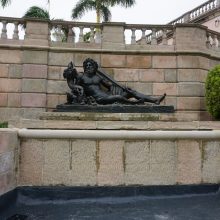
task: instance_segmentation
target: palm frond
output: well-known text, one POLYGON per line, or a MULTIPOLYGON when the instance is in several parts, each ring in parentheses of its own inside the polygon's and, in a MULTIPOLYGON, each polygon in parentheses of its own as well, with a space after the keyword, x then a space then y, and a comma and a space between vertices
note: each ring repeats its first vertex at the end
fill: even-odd
POLYGON ((104 21, 107 22, 111 20, 111 13, 109 9, 108 8, 108 7, 102 5, 100 8, 100 13, 104 21))
POLYGON ((41 8, 37 6, 33 6, 29 8, 28 11, 26 11, 23 17, 26 18, 35 18, 46 19, 50 19, 50 17, 49 12, 45 9, 41 8))
POLYGON ((11 2, 11 0, 0 0, 1 4, 3 8, 10 4, 11 2))
POLYGON ((111 6, 120 5, 127 8, 127 7, 131 7, 131 6, 135 5, 136 1, 134 0, 111 0, 111 6))
POLYGON ((80 0, 72 10, 72 19, 74 19, 81 18, 85 13, 86 12, 92 10, 96 10, 96 2, 92 0, 80 0))

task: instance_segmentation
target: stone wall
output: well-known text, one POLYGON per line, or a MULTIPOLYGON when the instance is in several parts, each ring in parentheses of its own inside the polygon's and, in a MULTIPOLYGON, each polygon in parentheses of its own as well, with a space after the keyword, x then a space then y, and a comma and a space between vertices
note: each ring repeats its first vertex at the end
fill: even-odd
POLYGON ((134 140, 96 140, 74 139, 70 140, 64 139, 24 139, 21 143, 19 167, 18 185, 63 185, 74 186, 89 185, 94 186, 111 185, 109 186, 120 185, 164 185, 187 184, 216 183, 220 183, 220 174, 219 169, 220 163, 219 159, 220 155, 220 142, 217 140, 202 140, 198 139, 192 140, 187 139, 181 140, 156 140, 158 139, 140 140, 134 140))
POLYGON ((101 186, 106 185, 110 186, 119 185, 164 185, 187 184, 220 183, 219 161, 220 153, 220 133, 212 131, 207 132, 201 131, 196 131, 182 132, 178 131, 165 133, 158 131, 145 131, 144 136, 140 130, 127 135, 127 131, 115 131, 115 133, 109 136, 110 131, 74 131, 65 132, 60 130, 52 131, 55 136, 51 137, 51 133, 46 130, 38 130, 28 131, 25 129, 16 130, 10 129, 1 129, 0 134, 0 195, 15 188, 17 186, 46 186, 50 185, 79 186, 101 186))
POLYGON ((197 25, 177 25, 175 28, 175 45, 125 45, 121 37, 120 43, 112 38, 112 46, 110 41, 111 33, 111 29, 117 30, 118 35, 123 35, 123 25, 116 29, 110 24, 104 28, 103 34, 108 41, 105 45, 103 41, 101 45, 82 43, 75 45, 68 43, 53 43, 48 40, 48 24, 44 22, 35 22, 31 21, 27 27, 25 39, 23 40, 0 39, 0 121, 11 120, 21 117, 28 118, 37 118, 40 112, 49 111, 55 108, 57 104, 65 103, 66 99, 65 94, 68 90, 67 84, 63 79, 62 73, 64 69, 70 61, 74 62, 78 70, 82 72, 82 62, 88 57, 95 59, 103 69, 121 83, 149 95, 160 95, 166 92, 167 96, 165 100, 162 104, 169 105, 173 105, 177 111, 197 112, 197 116, 193 120, 199 120, 210 119, 205 109, 204 92, 204 83, 208 70, 218 64, 220 60, 219 51, 212 48, 207 49, 206 40, 207 28, 197 25))
POLYGON ((16 186, 17 165, 18 153, 18 142, 17 131, 9 129, 0 129, 0 195, 1 195, 15 188, 16 186))

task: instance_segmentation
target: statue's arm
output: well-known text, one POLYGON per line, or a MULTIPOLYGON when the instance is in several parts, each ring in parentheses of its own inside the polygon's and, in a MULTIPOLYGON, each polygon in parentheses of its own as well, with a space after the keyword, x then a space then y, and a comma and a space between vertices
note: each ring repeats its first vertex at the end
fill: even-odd
POLYGON ((104 79, 102 79, 101 82, 102 85, 109 90, 111 89, 112 83, 111 83, 108 81, 104 79))

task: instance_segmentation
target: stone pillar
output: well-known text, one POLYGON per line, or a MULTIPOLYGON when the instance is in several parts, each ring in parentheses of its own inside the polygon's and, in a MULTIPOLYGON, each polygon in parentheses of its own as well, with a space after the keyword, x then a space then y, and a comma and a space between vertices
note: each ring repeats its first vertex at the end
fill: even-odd
POLYGON ((185 14, 184 17, 184 23, 188 23, 190 20, 190 13, 189 12, 185 14))
POLYGON ((217 0, 216 4, 216 8, 219 8, 220 6, 220 0, 217 0))
POLYGON ((207 49, 206 47, 206 43, 207 39, 206 34, 207 28, 201 25, 197 24, 176 24, 175 34, 176 46, 176 50, 179 51, 197 51, 202 52, 207 49))
POLYGON ((112 23, 103 23, 102 40, 102 48, 105 49, 124 49, 125 47, 124 31, 124 27, 125 23, 116 23, 110 22, 112 23))
POLYGON ((16 186, 16 173, 18 162, 18 144, 19 144, 17 135, 17 131, 10 129, 5 128, 7 129, 1 129, 0 134, 0 196, 5 193, 9 191, 14 189, 16 186))
POLYGON ((26 30, 24 42, 24 45, 33 46, 33 48, 28 48, 23 50, 23 63, 22 78, 21 101, 21 106, 24 110, 23 115, 24 118, 38 118, 38 115, 46 110, 46 95, 48 60, 48 53, 47 48, 43 48, 49 45, 49 23, 47 20, 31 19, 27 19, 26 22, 26 30))
POLYGON ((26 45, 31 45, 44 46, 48 46, 49 40, 49 24, 47 20, 42 20, 34 19, 28 20, 30 19, 26 20, 26 29, 24 43, 26 45))

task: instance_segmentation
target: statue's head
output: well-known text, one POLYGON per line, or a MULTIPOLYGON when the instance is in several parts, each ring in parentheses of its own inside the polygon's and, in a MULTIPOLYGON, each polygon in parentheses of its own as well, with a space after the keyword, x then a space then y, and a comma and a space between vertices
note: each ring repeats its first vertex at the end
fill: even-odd
POLYGON ((90 74, 95 74, 98 68, 98 63, 92 59, 91 58, 87 58, 83 63, 84 72, 90 74))

